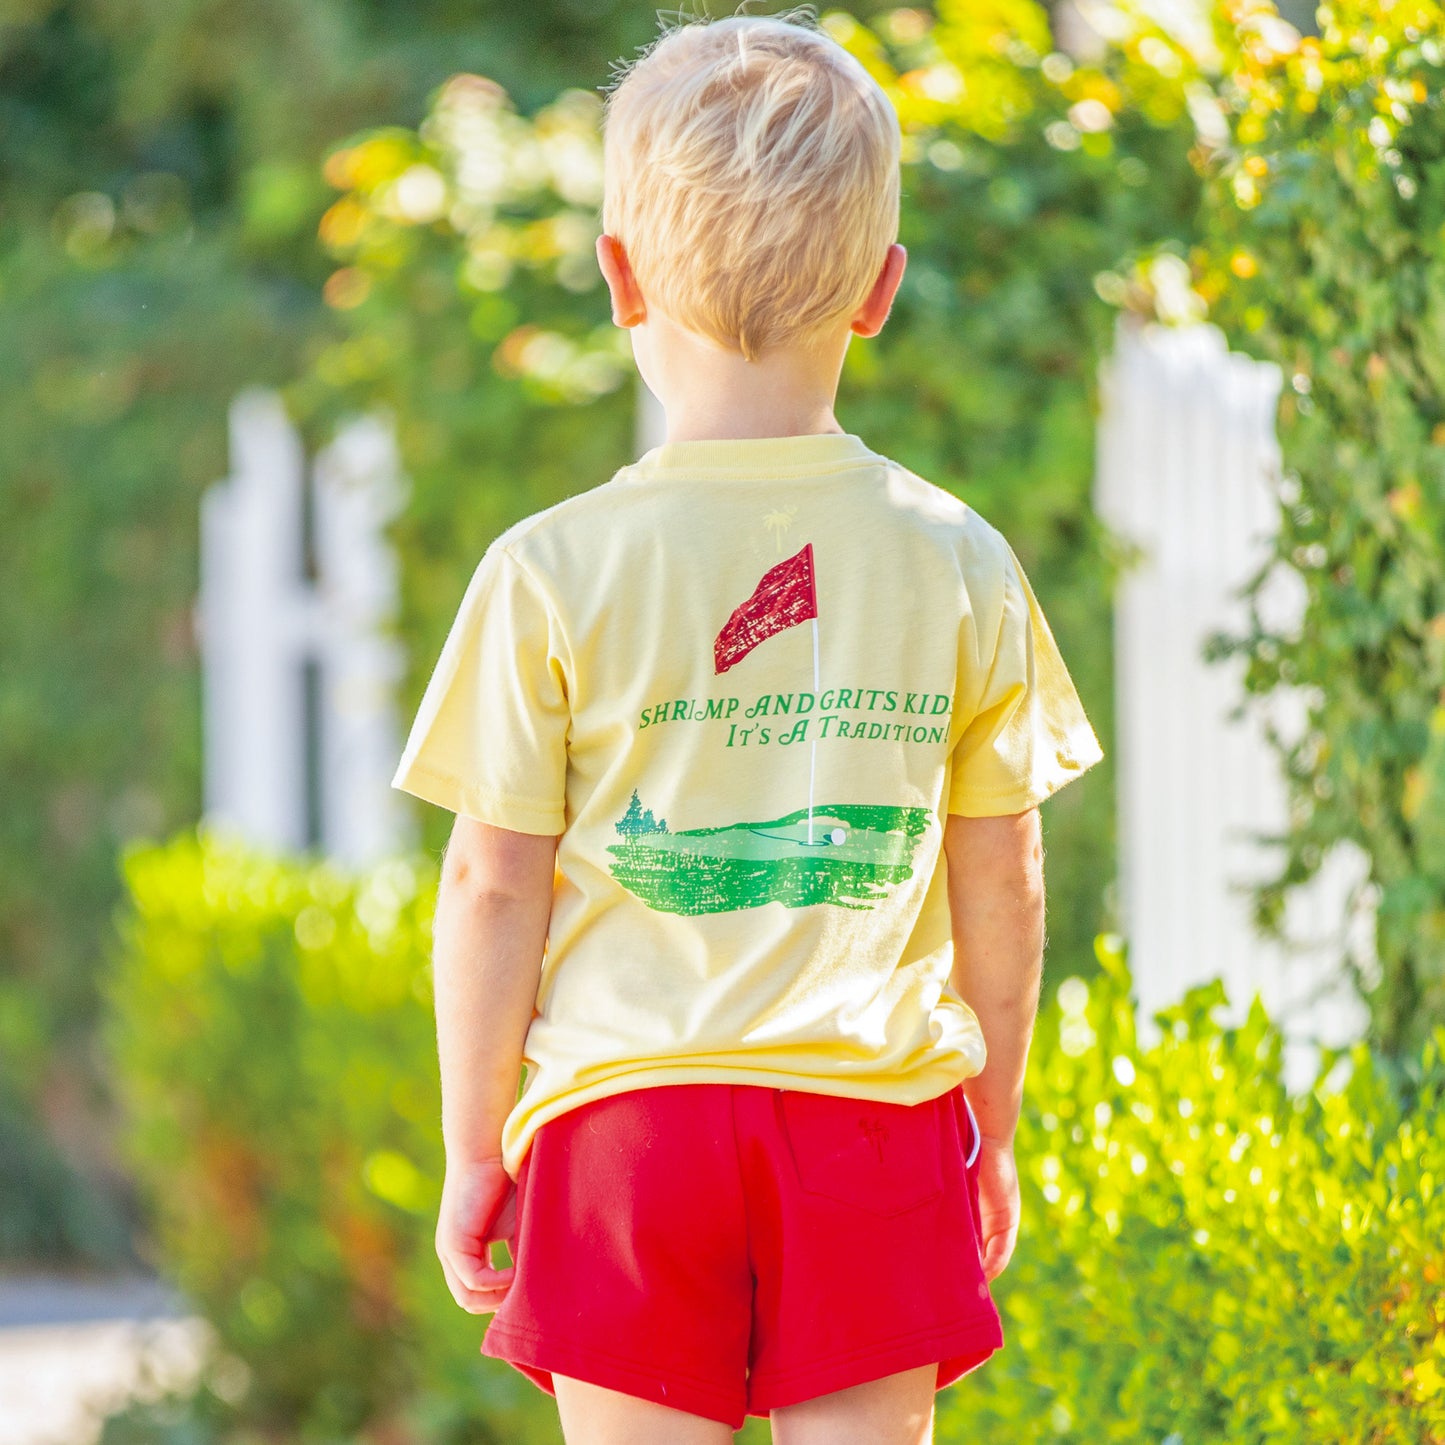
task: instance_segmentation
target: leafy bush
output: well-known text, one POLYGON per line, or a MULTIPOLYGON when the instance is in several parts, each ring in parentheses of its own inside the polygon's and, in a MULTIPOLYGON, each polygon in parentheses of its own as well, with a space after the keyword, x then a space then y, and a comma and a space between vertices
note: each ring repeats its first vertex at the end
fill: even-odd
POLYGON ((1180 1004, 1158 1015, 1164 1035, 1147 1051, 1137 1045, 1126 962, 1116 940, 1100 936, 1098 979, 1066 979, 1039 1023, 1017 1141, 1025 1215, 1017 1254, 995 1288, 1004 1322, 1006 1349, 939 1402, 939 1445, 976 1441, 1266 1442, 1363 1442, 1408 1445, 1445 1441, 1445 1029, 1424 1046, 1414 1106, 1407 1110, 1366 1046, 1324 1056, 1316 1086, 1292 1097, 1282 1083, 1282 1041, 1256 1000, 1241 1027, 1222 1027, 1212 1016, 1227 999, 1219 982, 1193 989, 1180 1004))
POLYGON ((165 845, 130 849, 123 860, 130 904, 122 920, 123 946, 107 978, 104 1036, 128 1122, 122 1145, 153 1219, 157 1266, 180 1287, 215 1329, 220 1349, 206 1389, 235 1405, 234 1416, 308 1441, 355 1440, 363 1428, 406 1418, 419 1433, 386 1437, 515 1445, 555 1440, 555 1406, 511 1367, 478 1354, 484 1323, 455 1306, 432 1246, 444 1170, 428 958, 435 874, 399 861, 354 878, 321 863, 278 863, 214 838, 184 834, 165 845))

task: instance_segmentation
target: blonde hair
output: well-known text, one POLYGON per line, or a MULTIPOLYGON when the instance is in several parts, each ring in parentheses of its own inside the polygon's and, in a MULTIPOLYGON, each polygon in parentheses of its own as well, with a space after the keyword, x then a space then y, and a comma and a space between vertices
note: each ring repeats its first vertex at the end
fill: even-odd
POLYGON ((688 19, 667 29, 630 64, 621 68, 607 95, 605 115, 603 228, 622 243, 644 296, 680 324, 752 360, 776 345, 812 342, 828 324, 855 313, 870 292, 898 230, 900 133, 897 115, 885 94, 861 64, 801 10, 774 17, 736 15, 716 20, 688 19))

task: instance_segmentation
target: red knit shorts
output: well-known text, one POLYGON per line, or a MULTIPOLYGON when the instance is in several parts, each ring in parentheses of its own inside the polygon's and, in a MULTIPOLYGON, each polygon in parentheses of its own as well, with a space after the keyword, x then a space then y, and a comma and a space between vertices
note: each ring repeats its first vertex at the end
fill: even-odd
POLYGON ((960 1087, 914 1107, 751 1085, 705 1083, 644 1087, 580 1105, 540 1126, 518 1173, 516 1275, 480 1346, 555 1396, 553 1372, 740 1427, 751 1416, 937 1361, 937 1389, 978 1367, 1004 1342, 981 1262, 976 1121, 960 1087))

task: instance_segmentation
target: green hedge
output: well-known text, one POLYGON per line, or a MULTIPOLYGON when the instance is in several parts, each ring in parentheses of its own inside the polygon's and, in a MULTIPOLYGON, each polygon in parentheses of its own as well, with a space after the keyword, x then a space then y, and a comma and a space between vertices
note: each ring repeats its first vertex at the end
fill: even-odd
MULTIPOLYGON (((1197 989, 1167 1014, 1157 1046, 1137 1046, 1125 960, 1114 940, 1101 935, 1096 978, 1066 977, 1040 1019, 1018 1142, 1025 1205, 1020 1249, 996 1288, 1008 1341, 1005 1351, 939 1399, 938 1440, 1190 1442, 1445 1441, 1445 1108, 1444 1031, 1425 1048, 1408 1112, 1365 1048, 1326 1058, 1322 1075, 1349 1072, 1348 1082, 1289 1097, 1281 1080, 1281 1042, 1258 1006, 1236 1030, 1216 1022, 1220 985, 1197 989)), ((106 1038, 129 1118, 125 1150, 155 1216, 159 1263, 215 1325, 224 1353, 184 1432, 167 1433, 156 1414, 113 1427, 108 1443, 241 1439, 243 1423, 287 1440, 556 1441, 555 1405, 508 1366, 478 1355, 483 1322, 459 1310, 446 1289, 432 1244, 443 1169, 427 949, 436 878, 431 862, 395 862, 353 879, 326 865, 279 865, 213 839, 188 835, 128 853, 124 944, 106 981, 106 1038)), ((1055 972, 1086 961, 1055 957, 1055 972)))
POLYGON ((996 1361, 962 1384, 941 1414, 940 1445, 974 1440, 1128 1442, 1361 1442, 1418 1445, 1445 1440, 1445 1062, 1445 1029, 1423 1051, 1414 1106, 1407 1112, 1367 1047, 1325 1055, 1315 1088, 1292 1097, 1282 1084, 1281 1040, 1256 999, 1243 1025, 1223 1028, 1214 1015, 1227 1000, 1217 980, 1157 1016, 1165 1028, 1154 1047, 1137 1045, 1125 960, 1116 940, 1101 935, 1096 948, 1104 973, 1089 984, 1069 978, 1039 1025, 1017 1145, 1023 1183, 1024 1230, 1015 1259, 997 1287, 1008 1344, 996 1361))
MULTIPOLYGON (((116 964, 105 979, 104 1040, 128 1121, 123 1148, 149 1208, 160 1267, 213 1325, 221 1348, 200 1411, 205 1418, 245 1422, 311 1441, 357 1441, 366 1427, 426 1430, 387 1437, 502 1445, 555 1442, 555 1406, 510 1367, 478 1354, 483 1322, 458 1309, 448 1291, 432 1245, 444 1169, 428 962, 435 870, 395 861, 356 879, 323 864, 281 864, 204 835, 183 834, 167 845, 131 849, 123 862, 129 897, 116 964)), ((125 1438, 154 1441, 154 1421, 125 1438)))

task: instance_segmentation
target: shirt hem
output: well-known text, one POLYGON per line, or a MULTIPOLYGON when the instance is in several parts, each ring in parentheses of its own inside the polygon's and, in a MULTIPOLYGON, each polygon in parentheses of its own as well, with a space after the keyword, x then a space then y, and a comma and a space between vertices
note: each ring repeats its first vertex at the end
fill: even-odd
POLYGON ((390 786, 457 813, 505 829, 533 834, 558 835, 565 831, 565 810, 504 795, 410 763, 399 768, 390 786))
POLYGON ((1103 752, 1085 758, 1068 772, 1054 775, 1047 782, 1028 789, 986 793, 967 792, 956 798, 951 797, 947 806, 947 814, 958 816, 1004 816, 1038 806, 1070 783, 1076 780, 1103 759, 1103 752))
MULTIPOLYGON (((914 1105, 944 1095, 981 1071, 984 1066, 960 1052, 943 1059, 948 1066, 925 1067, 904 1075, 888 1072, 857 1075, 803 1073, 757 1067, 691 1063, 668 1067, 650 1063, 645 1068, 613 1074, 592 1085, 581 1086, 547 1100, 528 1115, 515 1138, 504 1138, 502 1148, 504 1167, 515 1182, 537 1131, 551 1120, 582 1105, 638 1089, 697 1083, 722 1083, 785 1089, 858 1099, 914 1105), (899 1088, 900 1082, 916 1087, 899 1088), (854 1083, 858 1087, 837 1087, 854 1083)), ((981 1032, 977 1054, 985 1057, 981 1032)))

